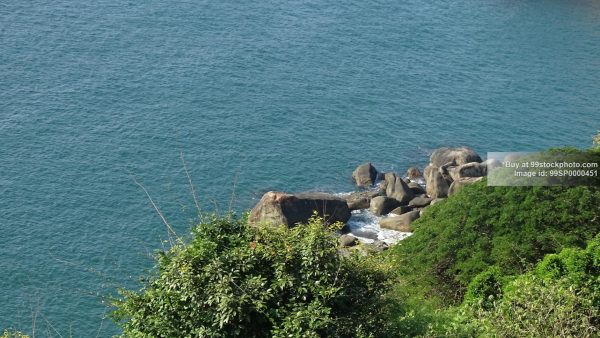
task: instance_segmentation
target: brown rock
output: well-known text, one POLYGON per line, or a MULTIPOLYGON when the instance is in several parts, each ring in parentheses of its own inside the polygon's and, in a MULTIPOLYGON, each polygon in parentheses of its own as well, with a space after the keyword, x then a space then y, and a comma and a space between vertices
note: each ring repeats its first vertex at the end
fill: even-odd
POLYGON ((420 215, 420 211, 413 211, 397 216, 388 217, 381 219, 380 224, 381 228, 389 229, 404 232, 412 232, 412 229, 410 225, 414 220, 418 219, 420 215))
POLYGON ((400 202, 404 204, 409 202, 414 196, 413 192, 408 186, 400 177, 393 173, 385 173, 385 179, 387 183, 386 191, 386 195, 391 198, 393 198, 400 202))
POLYGON ((440 167, 449 162, 453 162, 456 167, 466 163, 473 162, 481 162, 482 160, 480 156, 473 150, 467 147, 463 147, 453 148, 444 147, 438 149, 433 152, 430 158, 430 162, 433 166, 440 167))
POLYGON ((424 207, 430 204, 432 200, 432 198, 426 197, 416 197, 409 202, 409 206, 416 207, 424 207))
POLYGON ((306 223, 310 218, 316 212, 318 216, 323 217, 328 224, 339 222, 346 223, 349 219, 351 215, 347 204, 345 200, 329 194, 321 193, 313 193, 289 194, 271 191, 264 194, 258 203, 251 211, 249 217, 249 223, 254 225, 265 224, 276 226, 284 225, 288 227, 292 227, 299 223, 306 223))
POLYGON ((435 198, 445 197, 448 195, 449 183, 439 171, 439 168, 432 165, 426 167, 424 171, 426 183, 426 189, 427 193, 430 197, 435 198))
POLYGON ((377 196, 371 199, 370 208, 371 212, 376 215, 384 215, 388 213, 392 210, 401 205, 396 199, 384 196, 377 196))
POLYGON ((375 197, 384 195, 384 192, 380 190, 372 190, 366 191, 356 192, 349 195, 345 198, 347 202, 348 206, 351 211, 353 210, 368 209, 370 206, 371 199, 375 197))
POLYGON ((378 173, 375 167, 370 163, 365 163, 360 165, 356 168, 352 174, 352 177, 358 187, 365 188, 369 187, 369 186, 373 185, 377 178, 378 173))

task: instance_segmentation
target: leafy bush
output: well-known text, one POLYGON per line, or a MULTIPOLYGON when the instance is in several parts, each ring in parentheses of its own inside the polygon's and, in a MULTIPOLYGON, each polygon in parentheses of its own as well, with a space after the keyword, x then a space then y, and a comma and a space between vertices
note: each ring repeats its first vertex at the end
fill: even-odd
POLYGON ((569 248, 563 250, 558 254, 547 255, 532 271, 518 277, 504 288, 502 297, 490 306, 481 306, 482 302, 477 302, 465 305, 474 313, 470 324, 476 323, 480 325, 480 336, 523 337, 597 337, 600 330, 600 249, 600 236, 596 236, 585 250, 569 248))
POLYGON ((488 187, 484 181, 465 187, 462 191, 443 202, 430 207, 424 215, 414 223, 415 231, 413 235, 389 251, 397 260, 401 283, 399 287, 407 297, 427 298, 441 306, 461 303, 470 282, 478 275, 493 266, 497 268, 497 276, 517 275, 526 271, 547 254, 557 252, 566 247, 581 247, 600 230, 600 192, 598 188, 589 186, 565 187, 488 187))
POLYGON ((190 244, 179 243, 168 251, 158 255, 156 274, 150 278, 139 292, 122 291, 122 298, 114 302, 116 309, 113 316, 123 329, 123 336, 150 337, 194 336, 199 337, 333 336, 346 337, 365 335, 376 336, 379 332, 380 295, 384 292, 385 269, 370 258, 357 257, 343 258, 338 254, 337 241, 319 219, 313 218, 308 224, 291 229, 258 227, 249 226, 245 219, 213 217, 194 228, 190 244))

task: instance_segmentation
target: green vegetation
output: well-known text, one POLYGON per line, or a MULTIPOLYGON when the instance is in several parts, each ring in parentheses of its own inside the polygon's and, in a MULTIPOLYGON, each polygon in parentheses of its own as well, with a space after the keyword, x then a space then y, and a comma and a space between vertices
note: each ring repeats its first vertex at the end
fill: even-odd
MULTIPOLYGON (((557 252, 566 247, 583 247, 587 241, 600 230, 600 191, 592 187, 488 187, 484 181, 464 188, 459 194, 429 208, 422 218, 415 222, 415 234, 392 249, 391 253, 398 261, 402 282, 411 295, 435 300, 444 305, 456 305, 462 301, 468 286, 477 275, 494 266, 496 277, 523 273, 547 254, 557 252)), ((492 290, 480 290, 476 292, 489 292, 492 290)), ((492 278, 492 271, 490 275, 484 278, 492 278)))
POLYGON ((123 327, 123 336, 144 337, 191 336, 198 337, 479 337, 599 337, 600 326, 600 188, 596 186, 552 187, 489 187, 483 181, 466 187, 451 197, 428 208, 416 222, 414 235, 385 252, 344 257, 338 253, 337 241, 318 219, 292 229, 250 227, 244 218, 212 217, 195 228, 189 242, 178 241, 169 251, 158 254, 157 269, 139 292, 123 291, 121 299, 115 301, 114 319, 123 327))
POLYGON ((329 336, 348 337, 372 335, 380 325, 381 297, 386 279, 385 266, 368 257, 342 258, 337 251, 337 239, 331 235, 331 229, 325 229, 321 220, 314 218, 305 226, 292 229, 274 228, 259 228, 248 226, 245 219, 212 217, 194 228, 192 241, 188 244, 180 243, 158 257, 158 270, 140 292, 123 291, 123 299, 115 301, 117 311, 113 314, 122 327, 124 336, 147 337, 168 337, 183 336, 206 337, 263 337, 267 336, 292 337, 310 337, 329 336))
POLYGON ((494 297, 492 302, 484 298, 473 298, 466 302, 464 307, 472 316, 470 320, 472 326, 479 325, 478 334, 484 336, 519 337, 531 336, 550 337, 591 337, 598 336, 600 329, 600 235, 588 243, 587 249, 566 248, 558 254, 547 255, 532 271, 518 277, 506 284, 501 295, 494 297))

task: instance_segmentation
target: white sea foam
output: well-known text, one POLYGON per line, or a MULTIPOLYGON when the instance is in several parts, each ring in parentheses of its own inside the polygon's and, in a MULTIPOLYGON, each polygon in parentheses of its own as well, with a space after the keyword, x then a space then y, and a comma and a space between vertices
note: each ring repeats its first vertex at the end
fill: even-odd
POLYGON ((358 238, 361 242, 368 243, 372 243, 376 240, 382 241, 388 244, 393 244, 411 235, 411 233, 385 229, 382 229, 379 224, 381 217, 376 216, 368 210, 353 210, 350 220, 347 223, 350 234, 358 238))

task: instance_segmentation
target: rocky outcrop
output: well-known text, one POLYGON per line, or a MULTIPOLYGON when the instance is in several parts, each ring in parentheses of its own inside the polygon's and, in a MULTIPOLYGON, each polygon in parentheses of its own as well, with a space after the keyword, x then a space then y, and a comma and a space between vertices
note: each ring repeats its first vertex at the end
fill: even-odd
POLYGON ((482 180, 484 178, 482 177, 466 177, 453 181, 450 187, 449 188, 448 195, 450 196, 455 194, 459 191, 465 186, 482 180))
POLYGON ((425 168, 424 172, 426 183, 426 189, 427 195, 433 198, 447 197, 450 183, 448 181, 440 172, 438 167, 430 165, 425 168))
POLYGON ((361 188, 367 188, 373 185, 377 179, 378 172, 374 166, 370 163, 365 163, 360 165, 356 168, 352 174, 352 177, 357 186, 361 188))
POLYGON ((473 162, 482 162, 481 157, 473 150, 467 147, 463 147, 453 148, 444 147, 436 150, 431 154, 430 161, 431 165, 435 166, 439 168, 448 163, 454 163, 451 165, 458 166, 468 163, 473 162))
POLYGON ((292 227, 299 223, 306 223, 315 212, 329 224, 337 222, 347 223, 351 215, 347 204, 345 200, 329 194, 321 193, 312 193, 290 194, 271 191, 264 194, 260 201, 251 211, 249 217, 249 223, 254 225, 265 224, 276 226, 284 225, 288 227, 292 227))
POLYGON ((415 196, 414 192, 410 189, 405 181, 394 173, 386 173, 384 177, 387 183, 386 188, 386 196, 396 199, 399 203, 405 204, 409 202, 415 196))
POLYGON ((388 213, 392 210, 401 205, 401 203, 395 199, 385 196, 376 196, 371 200, 370 209, 372 213, 379 216, 384 215, 388 213))
POLYGON ((384 195, 384 192, 381 190, 370 190, 366 191, 356 192, 349 195, 345 198, 349 208, 352 212, 354 210, 369 209, 371 200, 375 197, 384 195))
POLYGON ((420 215, 420 211, 411 211, 401 215, 388 217, 381 219, 380 224, 381 228, 389 229, 404 232, 412 232, 412 229, 410 225, 414 220, 418 219, 420 215))

